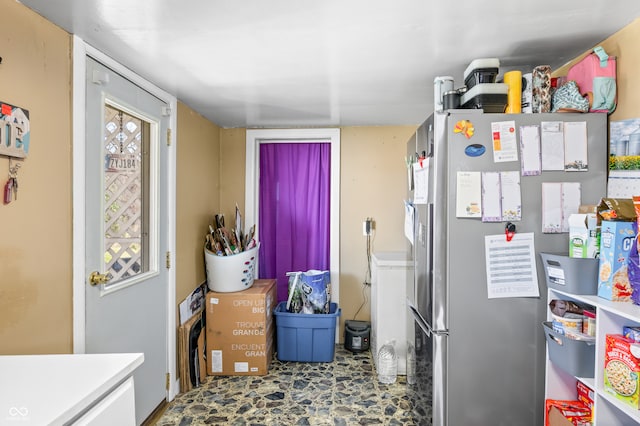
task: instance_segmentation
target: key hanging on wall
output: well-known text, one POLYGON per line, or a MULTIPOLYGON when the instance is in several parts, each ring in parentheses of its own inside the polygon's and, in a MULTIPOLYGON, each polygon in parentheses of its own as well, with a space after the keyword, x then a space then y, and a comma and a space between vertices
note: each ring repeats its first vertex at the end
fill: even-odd
POLYGON ((12 160, 13 159, 9 158, 9 177, 4 187, 4 192, 3 197, 4 204, 9 204, 12 200, 17 200, 18 186, 17 174, 18 170, 21 166, 21 163, 18 163, 12 166, 12 160))

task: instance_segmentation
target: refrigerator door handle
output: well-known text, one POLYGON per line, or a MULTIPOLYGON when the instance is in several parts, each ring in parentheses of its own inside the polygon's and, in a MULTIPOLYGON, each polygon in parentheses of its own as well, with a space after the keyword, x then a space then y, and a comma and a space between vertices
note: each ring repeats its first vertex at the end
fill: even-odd
POLYGON ((432 334, 444 336, 448 335, 448 331, 444 330, 433 330, 431 326, 424 319, 410 301, 407 301, 408 306, 412 313, 415 320, 418 325, 424 332, 430 338, 432 334))
POLYGON ((433 243, 434 209, 434 204, 430 202, 427 206, 427 217, 426 226, 427 238, 426 243, 427 261, 427 277, 426 282, 427 286, 427 290, 431 296, 429 299, 432 304, 433 302, 433 293, 434 289, 433 284, 433 269, 434 265, 433 252, 433 243))

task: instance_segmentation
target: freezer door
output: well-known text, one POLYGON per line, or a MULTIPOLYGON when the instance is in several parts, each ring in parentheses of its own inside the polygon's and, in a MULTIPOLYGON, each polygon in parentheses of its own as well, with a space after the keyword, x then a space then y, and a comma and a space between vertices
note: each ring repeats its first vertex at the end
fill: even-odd
POLYGON ((416 362, 416 384, 407 386, 413 407, 412 411, 414 423, 418 425, 424 425, 443 426, 447 425, 446 412, 446 353, 447 335, 434 333, 415 310, 410 307, 409 314, 414 319, 416 362))
POLYGON ((416 234, 414 239, 415 285, 415 305, 419 313, 429 325, 433 324, 433 251, 433 225, 432 221, 433 215, 433 203, 425 205, 415 205, 416 234))
MULTIPOLYGON (((433 124, 429 143, 432 154, 430 165, 430 174, 428 203, 426 207, 426 224, 428 241, 426 245, 428 274, 429 281, 427 287, 430 314, 430 318, 425 317, 433 329, 437 331, 449 331, 448 290, 448 272, 447 265, 449 253, 448 202, 450 196, 448 183, 449 173, 448 163, 449 159, 449 142, 447 130, 448 113, 435 113, 433 117, 433 124)), ((419 303, 419 309, 422 314, 422 307, 419 303)))
MULTIPOLYGON (((416 133, 416 144, 418 152, 425 157, 424 161, 427 165, 428 176, 427 203, 415 204, 414 253, 415 306, 428 325, 435 325, 434 314, 440 311, 440 307, 434 305, 433 267, 434 251, 434 228, 433 224, 434 202, 433 188, 434 176, 434 120, 436 116, 432 115, 420 127, 416 133)), ((441 322, 435 329, 444 329, 441 322)))

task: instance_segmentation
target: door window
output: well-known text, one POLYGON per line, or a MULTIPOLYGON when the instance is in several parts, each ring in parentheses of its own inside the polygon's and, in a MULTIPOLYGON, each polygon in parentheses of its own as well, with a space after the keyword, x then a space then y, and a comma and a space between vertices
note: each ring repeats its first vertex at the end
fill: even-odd
POLYGON ((106 287, 116 286, 123 281, 149 271, 149 202, 148 198, 150 133, 152 124, 123 110, 107 102, 105 106, 104 149, 105 162, 104 191, 104 271, 110 278, 106 287))

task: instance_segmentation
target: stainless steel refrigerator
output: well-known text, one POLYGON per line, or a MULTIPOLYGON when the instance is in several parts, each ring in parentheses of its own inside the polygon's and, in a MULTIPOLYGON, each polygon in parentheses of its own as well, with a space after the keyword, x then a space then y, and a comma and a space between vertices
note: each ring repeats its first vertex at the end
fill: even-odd
MULTIPOLYGON (((417 425, 482 426, 540 426, 544 421, 545 338, 541 324, 546 318, 547 287, 538 252, 568 253, 568 233, 543 233, 542 187, 545 182, 580 182, 581 204, 596 204, 606 195, 607 159, 607 117, 603 114, 485 114, 477 110, 451 110, 435 113, 422 124, 408 143, 407 158, 423 157, 428 164, 427 197, 422 203, 414 203, 413 240, 409 245, 414 265, 414 291, 408 298, 408 321, 414 324, 417 383, 409 386, 415 406, 413 413, 417 425), (539 297, 488 298, 485 247, 485 236, 505 234, 506 221, 486 222, 479 218, 459 218, 456 213, 457 171, 522 171, 522 159, 519 145, 517 161, 498 162, 494 161, 492 123, 514 120, 517 142, 521 141, 518 129, 523 126, 539 126, 541 122, 587 122, 587 170, 577 171, 585 166, 563 170, 543 171, 537 176, 520 175, 521 219, 513 221, 516 233, 533 233, 539 297), (473 127, 473 136, 466 138, 463 130, 456 133, 456 126, 469 122, 473 127)), ((416 198, 410 172, 408 199, 415 202, 416 198)))

